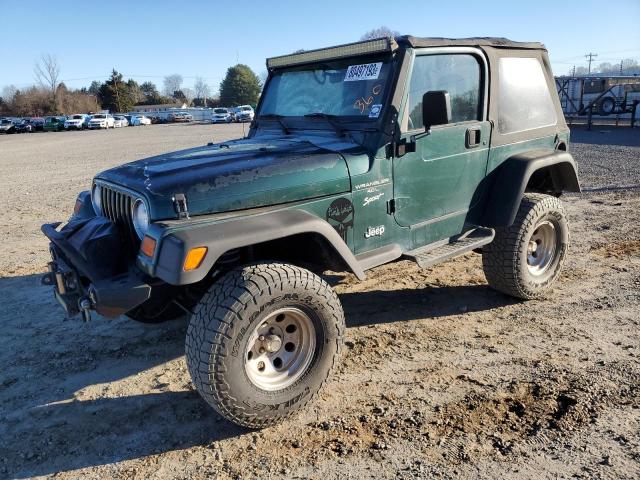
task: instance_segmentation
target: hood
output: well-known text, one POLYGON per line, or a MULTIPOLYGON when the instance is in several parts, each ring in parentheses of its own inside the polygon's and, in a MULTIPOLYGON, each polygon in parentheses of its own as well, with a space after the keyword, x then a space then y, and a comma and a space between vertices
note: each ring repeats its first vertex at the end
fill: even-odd
POLYGON ((246 139, 226 143, 211 145, 175 152, 133 162, 102 172, 96 178, 117 184, 139 193, 147 199, 152 220, 176 218, 172 199, 175 194, 185 194, 190 215, 200 215, 273 205, 325 196, 350 191, 351 184, 346 163, 342 155, 299 140, 267 140, 246 139))

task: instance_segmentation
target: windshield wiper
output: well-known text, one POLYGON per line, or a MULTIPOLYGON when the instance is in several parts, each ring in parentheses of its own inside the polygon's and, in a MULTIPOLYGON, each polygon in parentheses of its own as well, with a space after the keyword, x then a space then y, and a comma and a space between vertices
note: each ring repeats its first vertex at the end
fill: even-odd
POLYGON ((261 114, 258 118, 263 119, 275 120, 280 126, 285 134, 285 135, 289 135, 290 134, 290 130, 289 129, 283 121, 284 116, 283 115, 268 113, 270 114, 261 114))
POLYGON ((305 114, 304 117, 309 118, 321 118, 326 119, 328 123, 332 126, 338 135, 339 136, 344 136, 344 130, 341 125, 337 122, 338 116, 321 112, 315 112, 313 113, 305 114))

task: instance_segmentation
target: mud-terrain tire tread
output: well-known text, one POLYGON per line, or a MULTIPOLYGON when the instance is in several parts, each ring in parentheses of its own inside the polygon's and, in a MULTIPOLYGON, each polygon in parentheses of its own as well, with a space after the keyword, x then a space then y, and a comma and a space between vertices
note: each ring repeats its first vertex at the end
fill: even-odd
MULTIPOLYGON (((345 325, 342 306, 335 292, 325 281, 311 272, 293 265, 275 262, 245 265, 231 270, 210 287, 198 304, 190 320, 186 337, 185 348, 188 370, 198 392, 220 415, 239 425, 254 429, 261 429, 281 422, 296 413, 315 398, 335 368, 342 354, 345 325), (324 298, 325 308, 330 309, 332 321, 337 329, 336 348, 330 368, 326 371, 320 383, 291 410, 283 410, 281 415, 265 418, 231 394, 229 385, 225 380, 224 358, 229 355, 233 339, 227 333, 236 322, 244 323, 243 314, 251 302, 257 306, 263 293, 271 294, 275 291, 284 291, 301 286, 313 291, 324 298)), ((235 374, 245 375, 244 371, 235 374)))
POLYGON ((523 197, 515 219, 511 226, 496 228, 495 237, 491 243, 483 248, 482 259, 485 276, 490 286, 496 290, 511 296, 522 299, 531 299, 543 297, 557 278, 565 259, 569 244, 568 227, 564 208, 561 201, 554 196, 537 193, 525 193, 523 197), (567 241, 561 253, 558 263, 555 267, 556 273, 545 283, 544 287, 534 291, 527 286, 518 266, 523 251, 527 249, 524 233, 533 228, 535 223, 541 216, 554 211, 566 226, 567 241))

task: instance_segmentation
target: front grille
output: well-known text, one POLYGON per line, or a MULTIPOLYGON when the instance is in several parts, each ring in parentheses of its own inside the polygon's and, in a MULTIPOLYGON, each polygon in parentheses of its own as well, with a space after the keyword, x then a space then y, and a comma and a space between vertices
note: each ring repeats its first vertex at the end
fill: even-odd
POLYGON ((137 249, 139 246, 140 241, 133 226, 132 213, 133 197, 127 193, 115 189, 105 184, 101 184, 101 198, 102 214, 116 224, 123 235, 123 239, 128 242, 137 249))

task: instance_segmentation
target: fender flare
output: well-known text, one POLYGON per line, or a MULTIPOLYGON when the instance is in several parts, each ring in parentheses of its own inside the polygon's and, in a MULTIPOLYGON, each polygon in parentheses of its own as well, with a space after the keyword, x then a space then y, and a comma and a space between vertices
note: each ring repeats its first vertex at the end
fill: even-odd
POLYGON ((577 171, 576 163, 571 154, 565 151, 544 149, 525 152, 512 156, 499 166, 492 174, 493 179, 489 191, 485 210, 480 225, 488 227, 501 227, 513 224, 524 193, 531 178, 534 173, 543 169, 549 169, 553 180, 553 191, 548 192, 554 194, 560 194, 564 192, 581 192, 577 171))
POLYGON ((195 283, 206 277, 218 259, 226 252, 230 250, 304 233, 315 233, 321 235, 334 249, 353 273, 362 281, 365 277, 364 271, 347 245, 333 227, 326 221, 304 210, 289 209, 248 216, 243 216, 210 223, 195 220, 178 229, 172 229, 160 234, 159 252, 156 252, 154 265, 142 255, 138 255, 138 266, 147 273, 173 285, 183 285, 195 283), (185 272, 182 267, 186 254, 192 247, 207 246, 207 253, 199 268, 185 272))

